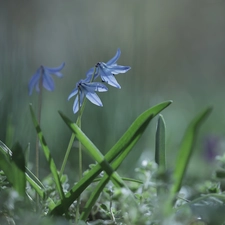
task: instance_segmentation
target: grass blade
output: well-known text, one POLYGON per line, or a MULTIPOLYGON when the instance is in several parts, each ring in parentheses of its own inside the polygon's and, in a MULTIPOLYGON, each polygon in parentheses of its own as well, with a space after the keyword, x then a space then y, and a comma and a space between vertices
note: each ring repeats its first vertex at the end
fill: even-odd
MULTIPOLYGON (((159 104, 147 110, 138 117, 119 140, 109 151, 105 156, 105 158, 108 162, 112 162, 116 157, 128 148, 132 148, 136 143, 139 139, 145 130, 148 124, 151 120, 153 118, 164 109, 169 106, 172 102, 173 101, 168 101, 159 104)), ((66 198, 62 201, 58 203, 56 207, 50 212, 50 214, 55 215, 61 215, 65 212, 63 211, 68 208, 80 195, 85 189, 95 178, 102 170, 100 165, 97 165, 91 169, 76 185, 74 185, 72 189, 66 194, 66 198)))
MULTIPOLYGON (((159 117, 157 123, 156 132, 155 151, 155 161, 158 165, 158 171, 159 175, 165 175, 166 171, 166 156, 165 141, 166 137, 164 136, 166 135, 165 132, 166 127, 164 119, 162 115, 159 115, 159 117)), ((158 196, 162 196, 165 192, 166 194, 166 188, 162 186, 157 186, 157 192, 158 196)))
MULTIPOLYGON (((86 221, 90 213, 92 208, 97 200, 99 196, 102 192, 104 188, 109 181, 110 179, 108 175, 106 174, 105 173, 103 177, 101 180, 98 184, 93 191, 86 204, 81 215, 81 218, 79 219, 86 221)), ((127 156, 136 142, 135 138, 134 137, 133 144, 129 145, 115 160, 116 161, 112 162, 112 168, 116 171, 123 161, 127 156)), ((137 136, 136 138, 138 138, 137 136)))
POLYGON ((177 158, 174 171, 173 178, 174 183, 173 184, 170 190, 170 193, 168 201, 169 203, 170 204, 166 205, 166 210, 168 213, 171 209, 174 199, 176 195, 179 191, 181 187, 182 181, 184 177, 191 156, 193 152, 193 149, 195 141, 197 136, 198 130, 199 129, 201 124, 211 112, 212 108, 207 108, 192 120, 185 132, 181 145, 177 158))
POLYGON ((52 157, 49 149, 46 142, 40 127, 35 116, 31 103, 30 106, 30 110, 33 122, 37 132, 38 136, 40 142, 44 153, 46 158, 55 183, 57 191, 58 191, 60 198, 60 199, 64 199, 65 197, 62 186, 60 181, 59 174, 58 174, 56 166, 52 157))
POLYGON ((166 168, 166 164, 165 147, 165 122, 162 115, 159 115, 158 121, 157 123, 156 136, 155 153, 155 161, 158 165, 160 170, 163 172, 165 172, 166 168))
POLYGON ((104 171, 111 177, 112 181, 116 186, 120 187, 124 187, 125 185, 125 184, 119 175, 115 172, 107 161, 99 150, 90 140, 81 130, 76 124, 71 121, 64 115, 60 112, 60 114, 64 121, 74 133, 76 136, 76 137, 82 144, 91 157, 101 165, 103 171, 104 171))

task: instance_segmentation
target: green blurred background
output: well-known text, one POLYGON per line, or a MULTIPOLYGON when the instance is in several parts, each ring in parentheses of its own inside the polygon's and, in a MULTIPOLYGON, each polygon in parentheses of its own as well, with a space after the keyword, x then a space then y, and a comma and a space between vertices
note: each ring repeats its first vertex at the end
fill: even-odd
MULTIPOLYGON (((29 142, 31 146, 30 162, 34 162, 35 132, 31 119, 28 106, 30 101, 36 109, 38 95, 35 91, 32 96, 28 96, 28 81, 40 65, 55 67, 66 61, 62 79, 55 78, 56 89, 53 93, 44 91, 43 98, 43 106, 41 126, 56 163, 60 167, 71 133, 58 114, 58 109, 75 121, 77 117, 72 111, 73 100, 68 102, 67 98, 78 80, 84 78, 87 70, 99 61, 107 61, 115 54, 118 47, 122 50, 122 55, 117 63, 133 67, 128 73, 116 76, 122 90, 109 87, 109 92, 99 94, 104 105, 103 109, 88 103, 83 117, 82 126, 83 130, 103 153, 107 152, 140 113, 152 106, 166 100, 174 100, 173 104, 163 112, 167 125, 167 147, 168 165, 172 168, 185 129, 190 120, 205 107, 209 105, 214 107, 214 111, 205 124, 198 139, 195 156, 190 167, 190 172, 194 177, 198 168, 198 175, 207 176, 212 172, 212 168, 204 158, 204 139, 209 136, 215 136, 223 140, 225 122, 224 117, 225 112, 224 101, 225 67, 225 2, 217 0, 139 0, 116 0, 112 1, 102 0, 92 0, 84 1, 68 0, 64 1, 58 0, 5 1, 1 0, 0 5, 0 115, 1 122, 0 140, 6 141, 7 124, 12 124, 14 131, 13 140, 9 145, 18 140, 25 149, 29 142)), ((154 159, 154 141, 156 121, 155 119, 142 138, 122 166, 122 173, 132 174, 136 166, 140 164, 143 159, 154 159)), ((77 151, 75 143, 66 172, 76 176, 77 166, 77 151)), ((42 173, 47 172, 45 159, 42 154, 42 173)), ((85 169, 91 161, 89 156, 85 155, 85 169)), ((220 146, 221 151, 225 150, 220 146)))

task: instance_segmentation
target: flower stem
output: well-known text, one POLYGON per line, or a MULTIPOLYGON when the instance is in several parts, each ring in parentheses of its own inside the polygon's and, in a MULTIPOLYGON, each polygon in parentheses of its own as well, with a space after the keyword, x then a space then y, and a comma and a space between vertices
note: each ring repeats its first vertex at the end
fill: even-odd
MULTIPOLYGON (((42 84, 42 76, 39 83, 40 93, 40 94, 38 98, 38 123, 40 126, 41 118, 42 102, 42 95, 43 91, 42 84)), ((36 172, 36 177, 39 178, 39 140, 38 135, 37 133, 36 142, 36 155, 35 160, 36 160, 35 164, 36 172)), ((39 196, 37 192, 36 193, 36 211, 38 208, 39 200, 39 196)))
MULTIPOLYGON (((79 181, 82 177, 82 154, 81 143, 79 140, 79 154, 78 152, 79 158, 79 181)), ((78 90, 78 105, 79 109, 78 113, 79 113, 78 119, 78 123, 77 124, 80 129, 81 129, 81 117, 82 117, 80 105, 80 94, 78 90)), ((76 211, 76 223, 78 223, 80 214, 79 211, 80 199, 80 195, 77 200, 76 211)))
MULTIPOLYGON (((72 148, 73 143, 75 139, 75 135, 76 134, 72 133, 67 149, 64 157, 62 165, 60 171, 59 176, 61 179, 61 175, 62 176, 68 159, 70 152, 72 148)), ((79 115, 77 119, 76 123, 79 127, 79 124, 81 120, 86 103, 86 98, 85 98, 82 105, 79 109, 79 115)), ((96 73, 96 68, 95 66, 91 81, 89 82, 93 82, 95 73, 96 73)))

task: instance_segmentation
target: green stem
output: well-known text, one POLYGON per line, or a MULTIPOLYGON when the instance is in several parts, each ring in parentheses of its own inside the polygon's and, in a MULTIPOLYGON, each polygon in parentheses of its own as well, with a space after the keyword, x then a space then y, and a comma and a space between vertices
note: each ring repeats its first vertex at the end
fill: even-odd
MULTIPOLYGON (((60 179, 63 174, 68 158, 69 155, 72 148, 73 143, 75 139, 75 135, 76 134, 72 133, 68 146, 66 152, 66 153, 59 173, 60 179)), ((86 97, 84 100, 82 106, 80 106, 80 94, 78 89, 78 105, 79 109, 78 113, 79 113, 76 123, 81 130, 81 120, 86 103, 86 97)), ((80 140, 79 143, 79 179, 83 178, 82 177, 83 172, 82 169, 82 148, 80 140)), ((80 198, 79 196, 77 200, 76 214, 76 218, 75 220, 77 224, 79 220, 79 210, 80 198)), ((96 68, 95 66, 91 81, 89 82, 93 82, 95 73, 96 72, 96 68)))
MULTIPOLYGON (((41 118, 42 102, 42 95, 43 91, 42 82, 43 80, 41 75, 41 78, 39 82, 40 94, 39 93, 38 104, 38 122, 40 126, 41 118)), ((36 166, 35 164, 36 170, 36 177, 39 178, 39 139, 37 134, 36 141, 36 156, 35 160, 36 162, 35 161, 36 166)), ((36 209, 38 209, 39 197, 38 193, 36 191, 36 209)))
MULTIPOLYGON (((66 153, 64 157, 62 165, 60 170, 59 177, 60 175, 60 179, 63 174, 67 161, 75 139, 75 135, 73 132, 72 134, 67 148, 66 153)), ((79 124, 81 120, 86 103, 86 98, 85 98, 81 107, 80 109, 79 107, 79 115, 77 119, 76 123, 79 127, 79 124)), ((96 73, 96 68, 95 66, 91 81, 89 82, 93 82, 94 78, 94 74, 96 73)))
POLYGON ((71 149, 75 138, 75 134, 73 132, 72 134, 67 148, 66 154, 65 154, 63 162, 61 168, 59 175, 60 179, 62 177, 66 164, 67 161, 69 156, 70 152, 71 149))
MULTIPOLYGON (((79 156, 79 181, 82 177, 82 154, 81 143, 79 140, 79 154, 78 152, 79 156)), ((78 105, 79 109, 78 112, 79 114, 78 118, 78 122, 77 124, 80 129, 81 129, 81 120, 82 114, 81 116, 80 102, 80 98, 79 89, 78 91, 78 105)), ((78 223, 80 215, 79 211, 80 199, 80 195, 77 200, 76 213, 76 223, 78 223)))

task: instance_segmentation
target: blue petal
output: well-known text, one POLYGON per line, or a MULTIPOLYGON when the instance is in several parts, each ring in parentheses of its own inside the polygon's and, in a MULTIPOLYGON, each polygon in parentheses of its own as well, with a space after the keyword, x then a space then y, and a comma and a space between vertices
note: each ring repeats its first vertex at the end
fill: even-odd
POLYGON ((125 73, 132 68, 128 66, 114 65, 116 66, 110 67, 112 68, 108 67, 109 71, 110 69, 112 73, 115 74, 125 73))
POLYGON ((109 90, 108 89, 104 84, 96 82, 94 82, 96 89, 95 87, 95 91, 101 92, 105 92, 109 90))
POLYGON ((78 95, 75 99, 73 106, 73 110, 74 114, 79 110, 78 103, 78 95))
POLYGON ((111 65, 115 63, 117 63, 115 62, 119 59, 121 52, 119 48, 118 48, 115 56, 106 63, 106 64, 110 66, 111 65))
POLYGON ((80 108, 83 103, 86 93, 85 91, 80 91, 80 108))
POLYGON ((55 75, 60 78, 64 76, 63 75, 61 72, 57 72, 52 75, 55 75))
POLYGON ((78 91, 78 88, 77 88, 73 89, 73 90, 70 95, 69 94, 68 100, 72 97, 76 95, 77 95, 78 91))
POLYGON ((45 70, 43 76, 43 86, 49 91, 53 91, 54 89, 54 82, 51 76, 48 72, 49 71, 45 70))
POLYGON ((107 91, 108 89, 105 85, 98 82, 95 82, 91 83, 85 83, 81 85, 88 91, 86 92, 91 92, 93 93, 94 91, 103 92, 107 91))
POLYGON ((50 74, 53 74, 59 77, 62 77, 62 74, 60 73, 59 72, 64 68, 65 64, 65 62, 63 63, 58 67, 53 68, 45 67, 44 68, 48 70, 50 74))
MULTIPOLYGON (((93 67, 87 71, 86 76, 87 78, 85 79, 88 79, 87 82, 90 82, 92 78, 94 71, 95 68, 93 67)), ((94 78, 95 80, 99 75, 97 70, 99 69, 97 67, 96 70, 94 78)))
POLYGON ((93 75, 94 71, 94 67, 93 67, 87 71, 86 76, 88 77, 92 75, 93 75))
MULTIPOLYGON (((74 102, 73 107, 73 109, 74 115, 77 111, 78 113, 79 108, 78 104, 79 106, 78 102, 79 98, 78 99, 79 96, 77 95, 74 102)), ((82 104, 85 96, 85 93, 81 91, 82 92, 77 93, 80 94, 80 106, 80 108, 82 104)))
POLYGON ((40 86, 39 82, 37 82, 36 87, 36 91, 39 92, 40 92, 40 87, 38 86, 40 86))
POLYGON ((111 67, 107 67, 107 65, 103 63, 102 62, 99 66, 99 72, 100 76, 108 76, 112 75, 112 73, 113 69, 111 67))
POLYGON ((100 99, 96 93, 90 93, 90 92, 86 94, 86 97, 94 104, 99 106, 103 106, 103 105, 100 99))
POLYGON ((40 74, 41 68, 39 68, 36 72, 31 78, 28 85, 29 93, 29 95, 31 95, 34 87, 37 85, 39 85, 39 80, 41 76, 41 72, 40 74))
POLYGON ((121 87, 113 75, 108 75, 110 76, 101 76, 102 81, 103 81, 114 87, 121 89, 121 87))

